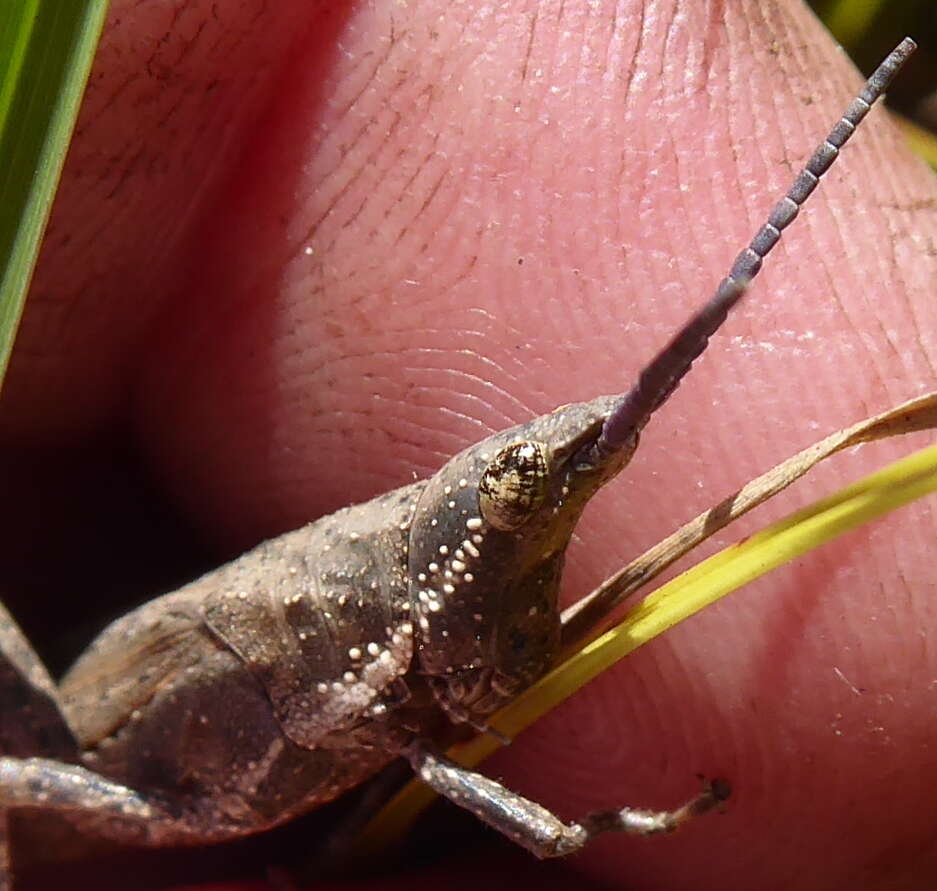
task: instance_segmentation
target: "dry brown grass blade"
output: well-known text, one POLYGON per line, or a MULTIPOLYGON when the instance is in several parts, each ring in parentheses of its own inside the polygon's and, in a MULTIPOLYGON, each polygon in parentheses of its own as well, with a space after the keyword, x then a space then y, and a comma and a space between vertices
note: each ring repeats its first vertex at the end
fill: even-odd
POLYGON ((753 480, 729 497, 689 522, 627 565, 588 595, 563 611, 563 659, 587 642, 596 638, 613 623, 612 613, 631 594, 648 583, 680 558, 733 521, 786 488, 832 454, 858 444, 937 427, 937 391, 914 399, 835 433, 807 448, 753 480))

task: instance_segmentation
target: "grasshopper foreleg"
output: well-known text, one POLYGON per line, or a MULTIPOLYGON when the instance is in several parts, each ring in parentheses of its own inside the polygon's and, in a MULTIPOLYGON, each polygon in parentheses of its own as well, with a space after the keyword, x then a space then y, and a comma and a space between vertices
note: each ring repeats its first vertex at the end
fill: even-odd
POLYGON ((410 746, 406 754, 416 775, 436 792, 464 808, 539 858, 559 857, 578 851, 599 834, 617 832, 643 836, 673 831, 691 819, 710 811, 730 795, 729 785, 723 780, 708 781, 700 793, 676 809, 657 811, 627 807, 592 813, 579 820, 565 822, 543 806, 509 790, 496 781, 451 761, 425 742, 416 742, 410 746))

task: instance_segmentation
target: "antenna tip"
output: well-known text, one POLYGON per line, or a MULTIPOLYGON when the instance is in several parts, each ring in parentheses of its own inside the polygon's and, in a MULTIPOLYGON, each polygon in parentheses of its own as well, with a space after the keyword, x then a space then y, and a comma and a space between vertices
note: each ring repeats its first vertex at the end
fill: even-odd
POLYGON ((916 42, 907 36, 886 58, 873 73, 869 79, 868 86, 871 90, 870 98, 872 102, 887 89, 894 77, 917 48, 916 42))
POLYGON ((918 47, 917 43, 910 37, 905 37, 884 62, 883 67, 887 65, 894 68, 895 73, 900 69, 907 60, 915 51, 918 47))

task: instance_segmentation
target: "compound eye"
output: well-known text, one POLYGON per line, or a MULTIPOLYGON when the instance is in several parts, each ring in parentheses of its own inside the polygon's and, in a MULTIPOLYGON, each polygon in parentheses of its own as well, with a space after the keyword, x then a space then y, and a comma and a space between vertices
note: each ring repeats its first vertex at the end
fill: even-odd
POLYGON ((483 518, 494 527, 503 531, 512 531, 524 525, 537 511, 545 499, 549 486, 548 465, 544 445, 530 441, 516 443, 503 448, 488 465, 479 482, 479 505, 483 518))

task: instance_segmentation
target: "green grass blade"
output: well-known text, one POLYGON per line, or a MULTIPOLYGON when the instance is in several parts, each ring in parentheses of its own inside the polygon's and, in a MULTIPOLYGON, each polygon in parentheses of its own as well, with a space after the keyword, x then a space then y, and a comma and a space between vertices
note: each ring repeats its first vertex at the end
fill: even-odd
POLYGON ((905 136, 910 148, 937 172, 937 135, 908 119, 896 115, 895 119, 905 136))
POLYGON ((848 48, 853 47, 867 35, 886 5, 885 0, 835 0, 827 9, 823 17, 824 22, 841 43, 848 48))
POLYGON ((88 75, 107 9, 107 0, 3 0, 0 4, 0 382, 5 372, 17 327, 88 75))
POLYGON ((0 7, 0 45, 3 49, 0 55, 0 133, 4 132, 15 90, 15 86, 19 79, 36 16, 39 0, 24 0, 21 11, 17 10, 14 3, 7 7, 0 7))

